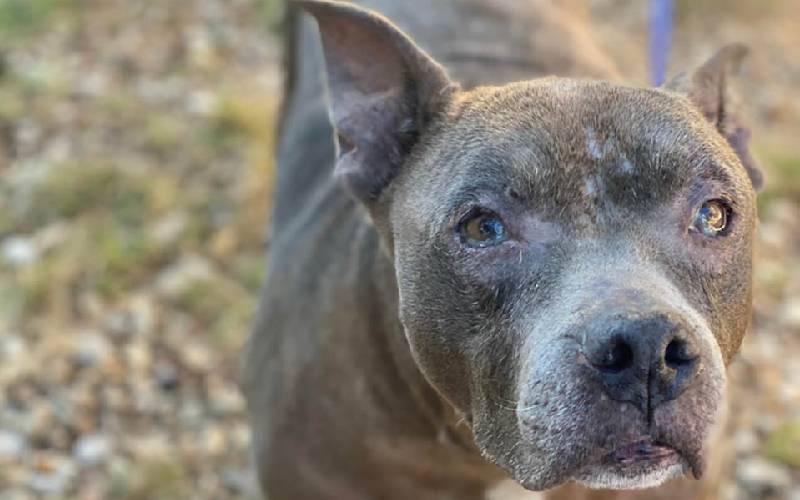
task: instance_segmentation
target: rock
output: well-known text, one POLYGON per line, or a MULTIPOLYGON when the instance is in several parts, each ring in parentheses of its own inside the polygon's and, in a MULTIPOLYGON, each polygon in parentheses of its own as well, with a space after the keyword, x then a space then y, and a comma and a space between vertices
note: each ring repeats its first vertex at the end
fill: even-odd
POLYGON ((190 342, 183 347, 179 354, 184 365, 188 369, 199 372, 209 372, 213 366, 213 358, 212 353, 208 346, 199 342, 190 342))
POLYGON ((22 266, 30 264, 36 261, 39 256, 39 251, 32 238, 25 236, 10 236, 4 239, 0 248, 0 253, 5 261, 9 264, 15 266, 22 266))
POLYGON ((151 236, 156 243, 162 246, 166 246, 176 243, 188 225, 188 216, 183 212, 171 212, 165 216, 154 224, 151 229, 151 236))
POLYGON ((751 454, 756 451, 759 445, 759 440, 755 433, 750 429, 744 429, 737 431, 734 437, 734 445, 738 454, 751 454))
POLYGON ((16 358, 26 352, 26 341, 20 336, 12 334, 4 334, 0 336, 0 360, 11 360, 16 358))
POLYGON ((98 434, 92 434, 81 437, 77 440, 73 448, 73 455, 80 464, 86 466, 91 466, 96 465, 104 461, 111 451, 111 446, 108 440, 105 436, 98 434))
POLYGON ((62 497, 74 475, 74 466, 68 458, 52 453, 43 453, 38 454, 34 462, 34 472, 28 477, 27 482, 28 487, 39 493, 62 497))
POLYGON ((16 461, 21 459, 27 447, 25 438, 20 434, 10 431, 0 429, 0 463, 5 462, 16 461))
POLYGON ((56 222, 46 226, 35 234, 34 241, 40 253, 44 253, 56 247, 65 241, 69 234, 69 225, 63 222, 56 222))
POLYGON ((791 485, 792 481, 791 475, 787 469, 767 460, 757 457, 753 457, 739 462, 737 469, 738 480, 751 495, 759 497, 768 496, 777 492, 784 491, 791 485))
POLYGON ((156 363, 154 370, 157 384, 162 391, 169 392, 174 391, 180 385, 180 381, 178 371, 172 362, 161 360, 156 363))
POLYGON ((229 490, 234 493, 250 493, 246 498, 255 498, 257 490, 257 481, 254 474, 250 471, 242 471, 228 468, 222 471, 220 479, 223 485, 229 490))
POLYGON ((125 357, 129 371, 136 375, 143 375, 148 372, 152 363, 152 354, 148 343, 137 341, 129 344, 125 349, 125 357))
POLYGON ((167 298, 176 298, 196 281, 203 280, 212 279, 214 274, 213 267, 209 261, 203 257, 196 255, 192 255, 182 259, 177 263, 169 267, 160 273, 156 280, 156 289, 159 294, 167 298))
POLYGON ((235 385, 231 383, 226 383, 219 377, 212 374, 208 378, 206 384, 211 410, 216 414, 220 416, 239 414, 243 413, 245 409, 245 402, 241 393, 235 385))
POLYGON ((111 312, 105 317, 104 324, 105 329, 116 343, 129 341, 132 337, 141 336, 145 336, 152 332, 155 322, 155 313, 152 298, 145 294, 137 294, 130 299, 125 308, 111 312))
POLYGON ((792 297, 783 304, 780 315, 781 323, 788 328, 794 329, 800 331, 800 297, 792 297))
POLYGON ((138 462, 161 459, 170 456, 174 443, 166 433, 156 431, 146 435, 135 436, 131 435, 126 437, 126 443, 125 447, 129 453, 133 456, 133 461, 138 462))
POLYGON ((127 311, 114 311, 105 318, 105 329, 110 335, 113 341, 118 342, 125 342, 132 336, 134 328, 134 317, 127 311))
POLYGON ((217 110, 219 104, 216 95, 211 92, 203 90, 198 90, 188 94, 186 101, 186 107, 188 112, 195 115, 208 116, 217 110))
POLYGON ((100 364, 108 360, 112 352, 112 347, 106 338, 100 334, 94 331, 87 331, 78 336, 76 343, 75 361, 82 366, 88 366, 100 364))
POLYGON ((225 431, 221 425, 213 425, 208 427, 202 432, 203 444, 203 451, 210 456, 218 456, 225 452, 227 448, 227 440, 225 431))

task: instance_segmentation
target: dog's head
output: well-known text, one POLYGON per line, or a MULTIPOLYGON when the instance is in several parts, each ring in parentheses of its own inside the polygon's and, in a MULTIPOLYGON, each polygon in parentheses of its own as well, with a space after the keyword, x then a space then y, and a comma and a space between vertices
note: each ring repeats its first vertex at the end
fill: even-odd
POLYGON ((465 91, 449 80, 444 70, 385 19, 344 3, 298 2, 318 19, 326 58, 332 117, 339 136, 338 177, 366 207, 395 263, 400 300, 400 315, 414 358, 427 379, 467 419, 482 453, 529 489, 545 489, 573 479, 591 486, 625 488, 652 486, 688 470, 701 472, 703 448, 723 398, 726 365, 738 349, 749 320, 751 297, 751 244, 755 221, 755 188, 761 180, 746 147, 747 134, 731 108, 725 87, 726 76, 741 56, 742 49, 730 46, 672 89, 631 88, 599 82, 551 78, 465 91))

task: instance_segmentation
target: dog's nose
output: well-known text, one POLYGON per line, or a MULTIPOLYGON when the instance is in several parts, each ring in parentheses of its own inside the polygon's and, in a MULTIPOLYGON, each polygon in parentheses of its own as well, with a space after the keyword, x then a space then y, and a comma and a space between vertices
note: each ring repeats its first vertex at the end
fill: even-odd
POLYGON ((632 403, 648 416, 653 409, 662 403, 676 398, 689 386, 698 373, 700 362, 698 345, 693 336, 663 315, 655 315, 650 317, 603 322, 606 327, 596 328, 587 337, 584 352, 606 394, 614 400, 632 403))

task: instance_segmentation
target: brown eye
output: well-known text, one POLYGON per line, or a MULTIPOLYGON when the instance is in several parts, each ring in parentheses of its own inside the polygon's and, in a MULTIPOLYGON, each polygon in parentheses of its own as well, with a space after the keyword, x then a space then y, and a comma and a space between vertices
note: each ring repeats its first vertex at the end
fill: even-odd
POLYGON ((459 231, 461 241, 468 246, 473 247, 483 248, 500 244, 507 239, 506 227, 500 217, 491 212, 484 212, 480 211, 471 215, 460 224, 459 231))
POLYGON ((723 235, 728 225, 731 209, 723 200, 711 200, 706 202, 698 209, 693 222, 693 227, 704 235, 712 237, 723 235))

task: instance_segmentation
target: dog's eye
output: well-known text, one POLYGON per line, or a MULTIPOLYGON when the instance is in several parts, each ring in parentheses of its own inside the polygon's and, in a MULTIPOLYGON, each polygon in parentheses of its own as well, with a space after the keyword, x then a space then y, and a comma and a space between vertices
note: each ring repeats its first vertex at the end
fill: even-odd
POLYGON ((697 211, 693 220, 692 227, 706 236, 713 237, 725 234, 730 216, 731 210, 727 203, 721 200, 711 200, 705 202, 697 211))
POLYGON ((507 239, 507 232, 504 224, 501 218, 497 215, 491 212, 485 211, 477 211, 468 216, 460 225, 458 230, 462 243, 468 246, 482 248, 497 245, 501 243, 507 239))

